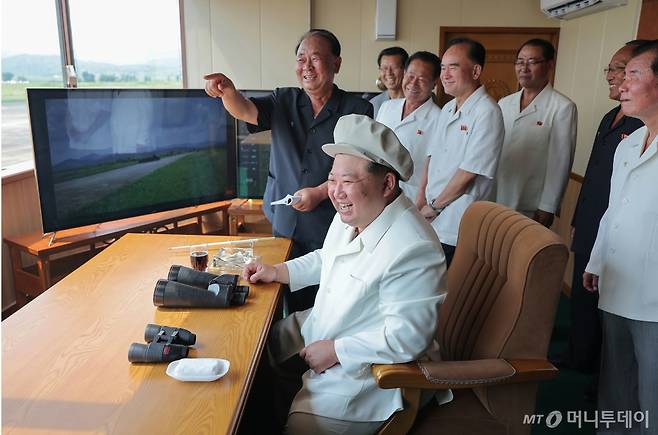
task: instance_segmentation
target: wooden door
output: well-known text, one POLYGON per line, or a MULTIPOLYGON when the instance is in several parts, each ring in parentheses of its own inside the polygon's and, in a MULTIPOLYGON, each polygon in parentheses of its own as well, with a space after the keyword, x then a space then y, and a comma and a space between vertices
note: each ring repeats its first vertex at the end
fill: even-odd
MULTIPOLYGON (((556 49, 557 54, 559 34, 559 28, 542 28, 488 27, 440 27, 440 44, 439 51, 441 55, 445 52, 447 43, 451 40, 458 37, 465 37, 476 40, 483 44, 486 50, 485 66, 481 78, 483 84, 490 95, 496 100, 519 90, 514 68, 514 63, 517 52, 523 43, 530 39, 539 38, 550 41, 556 49)), ((441 107, 453 97, 444 93, 442 86, 439 82, 437 93, 441 107)), ((551 84, 553 81, 553 72, 550 78, 551 84)))

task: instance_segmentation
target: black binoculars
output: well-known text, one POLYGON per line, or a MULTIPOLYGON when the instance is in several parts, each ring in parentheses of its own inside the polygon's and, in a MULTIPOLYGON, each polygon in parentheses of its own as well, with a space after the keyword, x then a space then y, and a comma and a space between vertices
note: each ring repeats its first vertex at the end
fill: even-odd
POLYGON ((249 286, 237 286, 239 276, 226 274, 220 276, 205 272, 201 272, 190 268, 174 264, 170 269, 167 280, 161 279, 157 281, 154 292, 153 299, 154 306, 171 307, 210 307, 215 308, 244 305, 249 292, 249 286))
POLYGON ((130 344, 128 355, 129 362, 143 362, 147 363, 158 362, 171 362, 188 356, 188 346, 194 345, 196 341, 196 335, 185 329, 173 327, 152 324, 148 324, 145 329, 144 338, 147 344, 137 343, 130 344))

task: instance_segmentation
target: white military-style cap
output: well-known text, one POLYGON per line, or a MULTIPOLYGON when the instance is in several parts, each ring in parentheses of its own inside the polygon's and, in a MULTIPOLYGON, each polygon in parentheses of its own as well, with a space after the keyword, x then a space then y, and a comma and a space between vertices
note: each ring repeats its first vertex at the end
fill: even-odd
POLYGON ((338 154, 347 154, 362 158, 385 166, 392 169, 398 173, 402 181, 407 181, 411 176, 414 169, 412 159, 407 149, 403 146, 394 132, 384 125, 365 115, 350 114, 341 117, 338 121, 334 130, 334 139, 335 143, 322 145, 323 152, 333 157, 338 154))

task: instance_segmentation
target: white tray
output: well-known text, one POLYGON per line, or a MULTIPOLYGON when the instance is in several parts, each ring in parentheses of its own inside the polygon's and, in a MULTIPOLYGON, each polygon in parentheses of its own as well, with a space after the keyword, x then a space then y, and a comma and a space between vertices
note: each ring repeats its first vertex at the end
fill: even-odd
POLYGON ((224 376, 229 370, 230 362, 224 359, 210 358, 184 358, 170 363, 167 368, 166 374, 173 378, 181 381, 194 382, 205 382, 214 381, 224 376), (192 375, 185 373, 185 368, 196 368, 198 372, 192 375))

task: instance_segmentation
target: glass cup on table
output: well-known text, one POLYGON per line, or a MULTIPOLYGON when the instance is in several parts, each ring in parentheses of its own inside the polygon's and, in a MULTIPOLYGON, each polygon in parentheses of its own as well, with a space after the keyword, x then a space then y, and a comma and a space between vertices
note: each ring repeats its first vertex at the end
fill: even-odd
POLYGON ((195 245, 191 245, 189 249, 190 255, 190 259, 191 267, 196 270, 201 271, 206 271, 208 266, 208 260, 209 256, 207 244, 197 244, 195 245))

